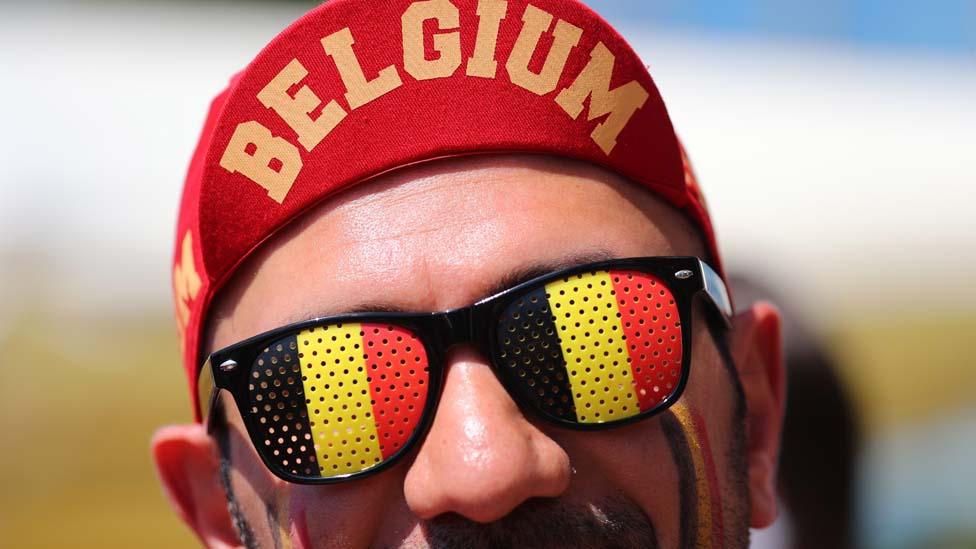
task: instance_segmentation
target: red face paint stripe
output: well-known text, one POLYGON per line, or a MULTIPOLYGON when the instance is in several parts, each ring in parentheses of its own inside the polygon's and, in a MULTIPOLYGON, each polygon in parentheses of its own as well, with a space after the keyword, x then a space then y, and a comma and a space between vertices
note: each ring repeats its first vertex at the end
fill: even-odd
POLYGON ((676 302, 672 293, 662 281, 652 274, 634 271, 611 271, 611 278, 614 287, 617 307, 621 315, 620 321, 625 335, 635 389, 641 411, 645 411, 658 405, 674 392, 680 379, 682 358, 681 326, 676 302))
POLYGON ((713 455, 711 451, 706 426, 700 415, 682 402, 677 402, 670 410, 678 420, 685 435, 694 466, 695 482, 697 498, 697 547, 720 549, 724 547, 724 534, 722 502, 713 455))
POLYGON ((307 549, 312 547, 311 538, 308 528, 306 509, 301 507, 297 512, 293 512, 292 516, 293 524, 291 539, 292 539, 293 545, 297 545, 301 549, 307 549), (297 537, 297 543, 294 542, 297 537))
POLYGON ((409 331, 401 327, 375 324, 363 324, 363 339, 373 411, 382 457, 389 458, 402 448, 420 423, 427 397, 428 379, 428 359, 422 343, 409 331))

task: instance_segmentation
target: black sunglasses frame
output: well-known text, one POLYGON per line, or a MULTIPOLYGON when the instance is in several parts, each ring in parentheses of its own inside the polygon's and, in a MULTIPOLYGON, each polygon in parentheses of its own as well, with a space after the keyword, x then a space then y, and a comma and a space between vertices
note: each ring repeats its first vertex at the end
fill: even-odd
POLYGON ((212 353, 199 371, 198 398, 204 424, 210 431, 212 411, 222 389, 230 392, 242 417, 250 439, 266 467, 279 478, 296 484, 333 484, 361 478, 381 472, 394 464, 427 434, 439 403, 445 370, 444 359, 447 349, 456 344, 471 343, 487 357, 496 376, 521 409, 529 408, 535 416, 553 425, 577 431, 597 431, 624 426, 656 415, 670 407, 682 395, 690 375, 692 310, 695 297, 702 296, 729 328, 733 311, 728 291, 720 276, 704 261, 696 257, 639 257, 604 261, 571 267, 541 276, 507 289, 467 307, 435 313, 352 313, 312 319, 271 330, 212 353), (673 392, 655 407, 626 418, 604 423, 581 423, 555 417, 538 408, 533 399, 527 399, 505 370, 496 342, 498 318, 510 304, 532 290, 555 280, 602 270, 633 270, 653 274, 665 282, 675 299, 682 328, 682 354, 681 375, 673 392), (251 366, 265 348, 286 336, 323 325, 351 322, 364 322, 395 325, 411 331, 424 344, 428 365, 428 392, 422 415, 413 433, 400 450, 379 464, 359 472, 320 478, 297 476, 268 460, 258 443, 259 426, 248 408, 248 388, 251 366))

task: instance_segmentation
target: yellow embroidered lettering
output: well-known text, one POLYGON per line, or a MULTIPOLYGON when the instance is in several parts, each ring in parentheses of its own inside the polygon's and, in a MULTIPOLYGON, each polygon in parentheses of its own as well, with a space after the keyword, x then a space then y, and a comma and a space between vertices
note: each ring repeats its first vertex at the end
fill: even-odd
POLYGON ((548 31, 553 19, 552 15, 530 4, 528 4, 522 18, 523 27, 505 67, 512 82, 540 96, 555 90, 572 49, 577 45, 582 35, 582 30, 562 20, 558 21, 553 33, 554 41, 540 73, 536 74, 529 70, 529 65, 543 33, 548 31))
POLYGON ((411 4, 402 17, 402 30, 404 65, 405 71, 418 80, 425 80, 448 77, 454 74, 461 62, 460 32, 437 33, 433 37, 433 47, 439 54, 439 58, 427 60, 425 56, 424 31, 424 22, 433 19, 437 21, 439 30, 459 29, 460 23, 458 9, 448 0, 427 0, 411 4))
POLYGON ((635 79, 610 91, 611 79, 615 62, 615 58, 601 41, 592 51, 590 60, 572 85, 560 92, 555 100, 573 119, 577 119, 584 109, 584 100, 590 96, 589 121, 609 115, 607 119, 596 127, 590 136, 608 156, 617 145, 617 138, 636 112, 644 105, 650 95, 635 79))
POLYGON ((355 42, 349 28, 347 27, 325 38, 321 42, 326 53, 333 58, 343 82, 347 90, 345 96, 350 108, 354 110, 380 97, 401 86, 402 82, 395 66, 389 66, 379 71, 378 76, 369 82, 365 76, 361 65, 352 48, 355 42))
POLYGON ((300 82, 308 75, 308 71, 297 59, 293 59, 281 72, 258 93, 257 98, 266 107, 276 112, 298 135, 298 141, 309 152, 345 118, 346 113, 334 99, 326 105, 319 116, 313 120, 309 115, 321 105, 321 101, 308 86, 302 86, 293 97, 288 94, 289 89, 300 82))
POLYGON ((476 11, 479 18, 479 24, 474 54, 468 61, 466 74, 470 76, 493 79, 496 75, 497 69, 497 63, 495 56, 500 25, 502 20, 506 17, 508 4, 505 0, 480 0, 476 11))
POLYGON ((298 148, 284 139, 272 135, 270 131, 258 122, 250 121, 238 125, 220 161, 220 166, 232 173, 240 173, 267 190, 269 197, 281 204, 290 190, 302 167, 303 163, 298 148))
POLYGON ((196 269, 192 241, 192 233, 187 230, 181 244, 181 252, 179 260, 174 267, 173 276, 174 295, 177 309, 177 324, 181 347, 185 347, 185 331, 190 322, 191 316, 190 303, 197 297, 202 285, 201 279, 196 269))

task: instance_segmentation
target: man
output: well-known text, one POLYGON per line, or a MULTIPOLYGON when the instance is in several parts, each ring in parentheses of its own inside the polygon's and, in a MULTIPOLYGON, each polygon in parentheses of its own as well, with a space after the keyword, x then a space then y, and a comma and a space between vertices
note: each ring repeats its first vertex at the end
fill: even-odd
POLYGON ((277 37, 215 101, 189 171, 178 228, 174 284, 185 364, 199 423, 161 429, 152 442, 159 473, 175 509, 207 547, 747 547, 749 527, 764 527, 774 520, 776 464, 783 400, 778 314, 765 303, 732 313, 707 212, 654 83, 635 54, 602 19, 574 0, 439 0, 383 2, 348 0, 321 5, 277 37))

